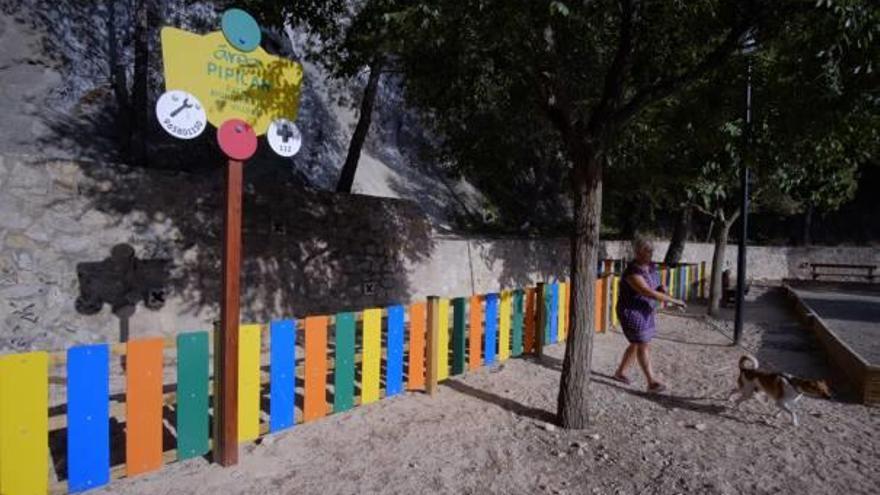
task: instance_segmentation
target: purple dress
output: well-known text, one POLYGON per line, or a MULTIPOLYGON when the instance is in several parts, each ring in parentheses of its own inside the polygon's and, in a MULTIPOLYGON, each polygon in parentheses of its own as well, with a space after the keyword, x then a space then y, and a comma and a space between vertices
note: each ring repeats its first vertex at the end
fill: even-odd
POLYGON ((630 343, 648 343, 656 334, 654 311, 656 302, 652 299, 639 294, 626 280, 629 276, 634 274, 642 276, 648 286, 656 290, 661 287, 659 276, 656 267, 653 263, 645 267, 632 262, 623 273, 619 289, 619 293, 616 311, 625 336, 630 343))

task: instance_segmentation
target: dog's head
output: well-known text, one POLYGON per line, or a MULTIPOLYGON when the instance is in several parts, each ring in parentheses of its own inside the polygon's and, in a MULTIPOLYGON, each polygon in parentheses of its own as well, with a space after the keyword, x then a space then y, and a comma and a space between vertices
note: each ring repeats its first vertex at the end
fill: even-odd
POLYGON ((827 399, 831 399, 832 395, 831 389, 826 380, 815 380, 799 379, 796 384, 797 387, 802 393, 827 399))

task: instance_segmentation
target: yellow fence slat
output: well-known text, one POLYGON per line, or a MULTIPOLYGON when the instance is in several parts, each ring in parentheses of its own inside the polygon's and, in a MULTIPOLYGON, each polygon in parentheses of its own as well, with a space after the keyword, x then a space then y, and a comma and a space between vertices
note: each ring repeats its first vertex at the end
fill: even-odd
POLYGON ((438 376, 438 381, 446 380, 449 376, 449 361, 448 357, 449 351, 449 319, 450 303, 449 299, 439 299, 439 316, 438 320, 439 324, 438 353, 439 351, 438 362, 439 371, 438 376))
POLYGON ((238 434, 239 442, 243 442, 253 440, 259 437, 260 405, 260 343, 261 325, 240 325, 239 337, 238 404, 238 434))
POLYGON ((379 400, 381 344, 382 309, 368 309, 363 311, 363 331, 362 392, 361 399, 363 405, 379 400))
POLYGON ((48 352, 34 352, 0 357, 0 492, 4 495, 23 495, 44 494, 48 492, 48 352))
POLYGON ((508 359, 510 354, 510 333, 512 317, 512 293, 509 291, 502 291, 499 312, 499 351, 498 355, 499 361, 504 361, 508 359))
POLYGON ((614 276, 612 280, 612 299, 611 316, 612 326, 618 326, 619 323, 616 309, 618 300, 621 280, 620 276, 614 276))
POLYGON ((567 333, 567 329, 566 325, 567 321, 568 301, 567 293, 568 293, 568 283, 560 283, 558 290, 559 299, 558 300, 558 312, 557 310, 558 321, 557 325, 558 331, 558 341, 561 342, 565 341, 567 333))

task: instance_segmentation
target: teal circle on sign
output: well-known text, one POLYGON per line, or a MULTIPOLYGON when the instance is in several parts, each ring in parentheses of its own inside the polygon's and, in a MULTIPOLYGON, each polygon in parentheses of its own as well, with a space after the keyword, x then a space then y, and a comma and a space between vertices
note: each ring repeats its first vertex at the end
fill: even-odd
POLYGON ((258 24, 252 16, 243 10, 239 9, 229 9, 222 15, 221 25, 223 33, 228 42, 241 51, 248 52, 252 51, 259 46, 261 39, 261 32, 258 24))

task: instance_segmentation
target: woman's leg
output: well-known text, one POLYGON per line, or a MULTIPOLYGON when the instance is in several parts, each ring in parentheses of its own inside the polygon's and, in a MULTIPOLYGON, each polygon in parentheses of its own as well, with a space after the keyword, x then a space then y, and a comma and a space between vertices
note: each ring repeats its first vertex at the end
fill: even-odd
POLYGON ((636 348, 637 344, 630 343, 623 355, 619 366, 616 372, 615 371, 615 376, 621 378, 625 377, 627 370, 631 365, 636 356, 636 348))
POLYGON ((651 363, 649 351, 649 343, 641 343, 637 345, 637 350, 636 350, 638 361, 643 371, 648 382, 648 385, 651 386, 658 383, 655 378, 651 363))

